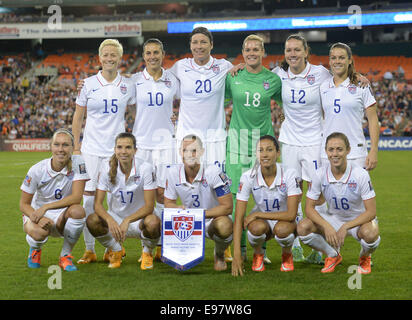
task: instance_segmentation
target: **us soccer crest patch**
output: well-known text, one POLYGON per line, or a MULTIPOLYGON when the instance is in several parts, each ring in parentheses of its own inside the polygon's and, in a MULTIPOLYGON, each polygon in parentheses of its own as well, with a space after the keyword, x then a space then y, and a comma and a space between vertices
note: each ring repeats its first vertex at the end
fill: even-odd
POLYGON ((315 82, 315 76, 313 75, 308 75, 307 78, 307 82, 311 85, 313 85, 315 82))
POLYGON ((352 84, 353 85, 349 85, 348 88, 349 93, 354 94, 356 93, 357 88, 356 86, 352 84))
POLYGON ((172 83, 171 82, 168 78, 165 78, 164 83, 167 88, 171 88, 172 83))
POLYGON ((126 94, 127 92, 127 88, 126 84, 121 84, 120 88, 120 92, 123 94, 126 94))
POLYGON ((348 187, 350 191, 355 192, 357 187, 357 185, 356 181, 352 180, 348 182, 348 187))

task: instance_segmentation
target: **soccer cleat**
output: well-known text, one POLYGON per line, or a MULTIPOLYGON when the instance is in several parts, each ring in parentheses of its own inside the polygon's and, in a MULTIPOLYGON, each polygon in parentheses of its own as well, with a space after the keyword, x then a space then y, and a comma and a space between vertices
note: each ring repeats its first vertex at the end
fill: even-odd
POLYGON ((296 246, 292 248, 293 260, 296 262, 302 262, 306 259, 305 258, 303 254, 303 248, 300 246, 296 246))
POLYGON ((339 252, 338 256, 334 257, 327 257, 325 260, 325 266, 321 270, 322 273, 329 273, 333 272, 336 266, 342 261, 342 257, 339 252))
POLYGON ((292 253, 283 253, 282 256, 282 262, 280 270, 283 272, 289 272, 294 270, 293 257, 292 253))
POLYGON ((153 257, 151 253, 143 252, 142 253, 141 259, 142 257, 141 264, 141 269, 144 270, 148 270, 153 269, 153 257))
POLYGON ((107 266, 110 268, 118 268, 121 266, 123 257, 123 251, 114 251, 116 252, 110 251, 109 258, 109 262, 111 263, 107 266))
POLYGON ((41 249, 36 249, 30 248, 28 259, 28 267, 31 268, 40 268, 41 256, 41 249))
POLYGON ((322 261, 322 256, 318 251, 314 250, 312 250, 312 252, 305 258, 305 262, 307 263, 314 264, 320 264, 320 265, 324 264, 323 259, 322 261))
POLYGON ((233 260, 231 253, 231 249, 229 245, 224 252, 224 256, 225 262, 232 262, 233 260))
POLYGON ((252 270, 258 272, 262 272, 265 270, 264 261, 264 254, 256 254, 256 253, 253 255, 252 270))
POLYGON ((266 248, 264 251, 264 260, 263 258, 264 264, 271 264, 272 263, 270 259, 267 257, 266 252, 266 248))
POLYGON ((371 256, 361 256, 359 259, 359 264, 357 272, 361 274, 367 274, 371 273, 371 256))
MULTIPOLYGON (((103 256, 103 261, 106 262, 110 262, 110 255, 112 251, 111 249, 107 248, 106 249, 103 256)), ((122 260, 126 255, 125 250, 123 246, 122 247, 122 260)))
POLYGON ((88 250, 86 250, 83 255, 77 262, 79 264, 86 264, 90 263, 98 261, 97 260, 97 256, 95 252, 88 250))
POLYGON ((65 271, 76 271, 78 270, 76 266, 75 267, 72 260, 74 256, 68 255, 67 254, 62 257, 60 257, 59 262, 59 266, 65 271))
POLYGON ((161 246, 158 245, 156 248, 155 258, 154 256, 155 261, 161 261, 161 250, 162 250, 161 246))

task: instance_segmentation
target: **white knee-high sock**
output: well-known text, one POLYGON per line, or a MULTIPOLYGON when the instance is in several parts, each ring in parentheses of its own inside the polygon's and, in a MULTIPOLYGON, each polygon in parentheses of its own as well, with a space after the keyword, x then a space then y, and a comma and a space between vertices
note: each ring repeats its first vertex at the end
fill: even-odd
POLYGON ((110 232, 108 232, 108 233, 102 236, 96 237, 96 238, 100 244, 101 243, 105 248, 108 248, 112 250, 113 251, 121 251, 122 249, 121 244, 115 240, 110 232))
MULTIPOLYGON (((95 239, 92 235, 88 229, 86 225, 85 225, 83 229, 83 233, 86 250, 90 251, 95 252, 95 239)), ((86 219, 90 214, 94 213, 94 196, 83 195, 83 206, 85 210, 86 215, 86 219)))
MULTIPOLYGON (((301 202, 299 202, 298 207, 297 215, 295 220, 297 225, 303 218, 303 213, 302 206, 301 202)), ((293 247, 301 247, 300 240, 299 242, 299 237, 296 237, 294 238, 293 247)))
POLYGON ((250 231, 247 231, 247 234, 248 240, 250 244, 254 249, 256 254, 262 254, 264 253, 262 247, 266 239, 266 234, 261 234, 263 235, 257 236, 253 235, 250 231))
POLYGON ((338 254, 337 250, 336 250, 330 245, 328 243, 322 235, 315 233, 311 233, 305 236, 300 236, 300 238, 303 243, 316 250, 324 253, 329 257, 336 257, 338 254))
POLYGON ((45 243, 47 242, 48 238, 47 236, 44 240, 38 241, 39 240, 34 240, 30 235, 26 234, 26 240, 29 245, 29 247, 33 249, 40 250, 45 243))
POLYGON ((282 248, 288 248, 292 247, 293 243, 294 243, 295 237, 294 233, 290 233, 287 237, 284 238, 280 238, 275 235, 275 239, 279 244, 282 248))
POLYGON ((218 256, 223 256, 226 249, 229 246, 233 239, 233 236, 231 235, 228 237, 224 239, 221 238, 216 235, 213 235, 212 239, 215 241, 215 254, 218 256))
POLYGON ((86 218, 78 219, 68 218, 65 225, 63 233, 64 237, 62 250, 60 255, 61 257, 65 255, 70 254, 73 248, 77 242, 83 230, 85 223, 86 218))
POLYGON ((143 232, 142 231, 140 235, 143 248, 143 252, 150 253, 152 253, 155 248, 160 238, 150 239, 152 238, 146 238, 143 234, 143 232))
MULTIPOLYGON (((315 205, 315 209, 318 213, 322 214, 326 214, 327 212, 327 207, 328 209, 327 205, 326 200, 322 205, 316 206, 315 205)), ((318 251, 321 256, 322 256, 322 252, 320 251, 318 251)))
POLYGON ((367 256, 373 253, 379 245, 381 240, 381 239, 380 235, 376 241, 372 243, 368 243, 362 239, 360 240, 361 248, 360 256, 367 256))

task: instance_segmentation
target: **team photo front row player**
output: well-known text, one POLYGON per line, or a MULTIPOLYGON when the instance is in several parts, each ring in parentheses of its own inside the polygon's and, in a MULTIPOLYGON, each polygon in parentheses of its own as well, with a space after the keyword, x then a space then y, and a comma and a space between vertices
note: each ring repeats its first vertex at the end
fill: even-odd
POLYGON ((209 165, 202 162, 202 158, 205 151, 203 144, 200 138, 194 135, 189 135, 184 137, 180 147, 180 154, 182 158, 183 164, 170 165, 166 173, 164 200, 165 208, 180 208, 184 209, 197 208, 205 209, 205 226, 204 226, 206 237, 214 241, 215 245, 214 254, 214 269, 217 271, 223 271, 227 269, 227 265, 225 259, 225 251, 232 242, 232 233, 233 225, 231 216, 233 204, 228 177, 219 167, 213 164, 209 165), (181 201, 181 205, 177 204, 178 197, 181 201))
POLYGON ((51 142, 52 157, 39 162, 30 168, 21 186, 20 210, 23 214, 23 229, 26 234, 26 240, 30 248, 28 259, 28 268, 40 268, 42 248, 47 241, 49 236, 58 237, 63 237, 63 244, 59 260, 59 266, 66 271, 76 271, 77 267, 73 264, 71 252, 82 232, 85 225, 85 212, 81 204, 83 194, 86 182, 89 178, 83 158, 79 155, 73 155, 74 137, 68 130, 58 129, 53 135, 51 142))
POLYGON ((90 215, 87 219, 87 226, 90 232, 106 249, 102 260, 109 263, 108 268, 120 268, 125 253, 122 243, 128 238, 137 238, 142 240, 143 248, 142 257, 140 266, 143 271, 153 269, 153 259, 152 252, 160 238, 160 220, 154 213, 155 200, 157 185, 152 165, 136 157, 136 140, 133 134, 124 132, 116 136, 114 152, 108 164, 100 171, 96 190, 95 213, 90 215), (107 194, 111 194, 107 198, 108 210, 103 206, 107 194))
POLYGON ((329 273, 334 271, 336 267, 342 260, 340 249, 343 245, 346 236, 350 235, 361 244, 358 272, 362 274, 367 274, 371 272, 371 255, 379 245, 381 239, 376 217, 376 197, 368 172, 356 163, 348 161, 347 157, 351 150, 348 138, 343 133, 335 132, 327 137, 325 150, 328 157, 328 162, 317 170, 307 192, 306 203, 306 217, 297 226, 298 235, 303 243, 314 249, 322 252, 326 255, 325 264, 321 271, 323 273, 329 273), (329 208, 326 213, 319 212, 314 208, 322 195, 326 201, 329 208))

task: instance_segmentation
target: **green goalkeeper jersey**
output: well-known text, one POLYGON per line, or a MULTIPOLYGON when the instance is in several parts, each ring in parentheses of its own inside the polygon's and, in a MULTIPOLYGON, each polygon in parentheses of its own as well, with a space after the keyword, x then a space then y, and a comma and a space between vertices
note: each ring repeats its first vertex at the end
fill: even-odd
POLYGON ((237 76, 232 77, 229 73, 226 78, 225 98, 233 101, 233 107, 229 129, 227 147, 227 153, 233 153, 252 156, 258 140, 261 135, 274 135, 272 124, 271 109, 271 99, 273 99, 281 106, 281 93, 282 85, 279 76, 263 67, 261 72, 257 74, 248 72, 245 68, 239 71, 237 76))

